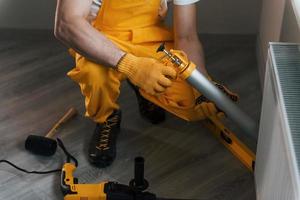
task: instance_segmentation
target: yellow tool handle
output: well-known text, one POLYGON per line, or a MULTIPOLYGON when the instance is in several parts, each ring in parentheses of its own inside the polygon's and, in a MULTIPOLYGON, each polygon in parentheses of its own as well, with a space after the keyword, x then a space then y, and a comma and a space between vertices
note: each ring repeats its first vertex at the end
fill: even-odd
POLYGON ((57 130, 62 124, 66 122, 70 119, 77 114, 77 110, 73 107, 71 107, 65 114, 51 129, 46 135, 45 137, 50 138, 52 138, 55 134, 57 130))
POLYGON ((105 191, 104 193, 105 188, 105 184, 108 182, 103 182, 96 184, 78 184, 73 175, 74 171, 76 170, 76 166, 74 164, 70 163, 65 163, 62 170, 62 178, 63 188, 66 189, 67 194, 65 195, 64 200, 107 200, 107 197, 105 191))

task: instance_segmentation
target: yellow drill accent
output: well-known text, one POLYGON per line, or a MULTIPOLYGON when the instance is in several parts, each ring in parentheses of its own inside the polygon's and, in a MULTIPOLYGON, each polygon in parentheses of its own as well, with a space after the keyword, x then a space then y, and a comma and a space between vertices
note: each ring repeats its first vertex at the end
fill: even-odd
POLYGON ((64 198, 64 200, 106 200, 106 195, 104 192, 104 186, 107 182, 103 182, 98 184, 75 184, 74 181, 73 173, 76 168, 74 164, 70 163, 65 163, 67 164, 64 164, 62 172, 65 172, 64 182, 65 184, 70 186, 70 189, 73 194, 67 194, 64 198))

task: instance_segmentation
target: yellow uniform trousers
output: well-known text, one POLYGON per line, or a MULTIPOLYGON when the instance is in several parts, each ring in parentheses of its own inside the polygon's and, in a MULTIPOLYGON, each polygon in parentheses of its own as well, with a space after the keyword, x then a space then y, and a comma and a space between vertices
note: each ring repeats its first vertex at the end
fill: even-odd
MULTIPOLYGON (((159 21, 158 12, 160 4, 160 0, 152 0, 147 3, 143 0, 104 0, 99 13, 93 26, 104 34, 122 50, 138 56, 158 58, 156 51, 161 42, 166 41, 167 48, 173 48, 173 37, 172 33, 162 26, 159 21)), ((120 83, 127 78, 123 75, 115 70, 90 61, 81 55, 76 54, 76 67, 69 72, 67 75, 80 85, 81 91, 85 98, 86 116, 91 118, 96 122, 100 123, 104 122, 107 118, 115 109, 119 109, 119 105, 116 102, 120 93, 120 83)), ((183 80, 178 77, 168 89, 161 96, 153 96, 141 91, 140 92, 143 97, 179 117, 189 121, 202 120, 205 116, 199 105, 195 106, 195 98, 200 95, 196 91, 183 80)))

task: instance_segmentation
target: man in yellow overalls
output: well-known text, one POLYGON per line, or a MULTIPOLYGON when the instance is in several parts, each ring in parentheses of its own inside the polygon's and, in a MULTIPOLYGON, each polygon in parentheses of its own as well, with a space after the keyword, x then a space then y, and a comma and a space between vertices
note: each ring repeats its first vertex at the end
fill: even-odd
MULTIPOLYGON (((196 22, 196 7, 195 3, 200 0, 174 0, 174 8, 173 31, 168 30, 162 23, 168 7, 167 0, 58 0, 55 27, 55 36, 67 46, 71 48, 76 62, 76 67, 69 72, 68 76, 78 83, 85 98, 86 116, 90 117, 97 124, 89 146, 89 161, 100 167, 108 166, 116 158, 116 139, 120 129, 121 113, 116 101, 120 93, 119 88, 122 81, 128 79, 130 84, 137 94, 141 114, 152 123, 160 123, 164 118, 164 109, 183 119, 190 121, 203 120, 209 115, 215 115, 217 112, 214 104, 208 101, 184 81, 177 77, 176 71, 172 66, 163 64, 158 59, 160 55, 155 52, 161 42, 166 42, 167 48, 179 49, 185 51, 193 62, 197 65, 199 70, 208 77, 205 67, 203 52, 201 44, 198 38, 196 22)), ((229 92, 225 87, 217 85, 233 98, 236 98, 235 94, 229 92)))

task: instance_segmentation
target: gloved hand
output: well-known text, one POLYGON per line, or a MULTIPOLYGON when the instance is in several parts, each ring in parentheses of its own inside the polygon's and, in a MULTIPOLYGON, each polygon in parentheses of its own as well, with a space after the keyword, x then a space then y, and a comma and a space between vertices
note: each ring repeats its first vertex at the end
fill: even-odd
MULTIPOLYGON (((203 113, 203 117, 205 118, 216 115, 219 117, 223 117, 227 114, 223 112, 223 111, 216 107, 216 105, 212 102, 207 99, 204 95, 200 95, 196 100, 195 105, 196 103, 196 109, 200 109, 203 113)), ((212 80, 210 77, 208 77, 216 87, 217 87, 234 102, 238 101, 239 97, 238 95, 230 90, 225 86, 212 80)))
POLYGON ((170 79, 175 79, 177 75, 176 71, 173 67, 164 65, 156 59, 143 57, 138 57, 128 53, 120 60, 117 66, 118 71, 125 74, 133 84, 137 86, 146 92, 152 95, 157 95, 155 94, 163 93, 166 89, 166 88, 171 86, 172 82, 170 79))
POLYGON ((205 118, 207 118, 207 117, 216 115, 218 112, 218 111, 214 103, 210 102, 204 102, 198 105, 196 105, 196 110, 198 106, 199 107, 200 107, 202 111, 205 118))

